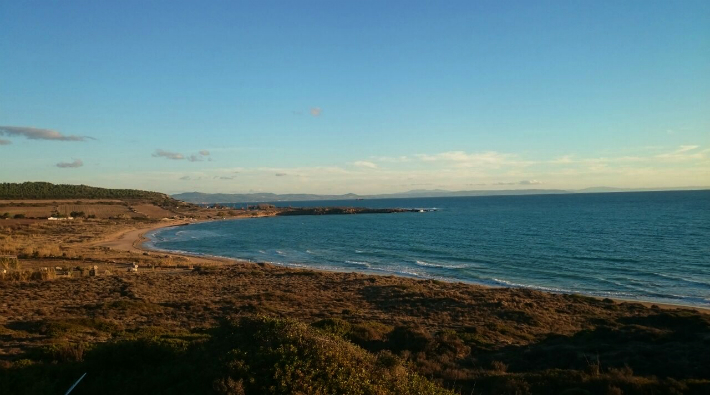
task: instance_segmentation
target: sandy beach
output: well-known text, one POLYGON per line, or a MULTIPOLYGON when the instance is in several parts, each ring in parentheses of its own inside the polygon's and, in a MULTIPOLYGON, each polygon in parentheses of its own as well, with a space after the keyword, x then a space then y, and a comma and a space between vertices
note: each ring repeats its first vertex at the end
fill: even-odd
MULTIPOLYGON (((187 258, 192 262, 198 264, 202 264, 219 265, 241 263, 247 263, 246 261, 222 257, 207 257, 175 252, 159 251, 145 247, 144 243, 149 240, 144 236, 148 232, 159 229, 179 226, 183 226, 210 221, 178 221, 159 223, 142 228, 123 231, 112 234, 108 236, 103 240, 94 242, 87 245, 93 245, 106 247, 122 251, 126 251, 134 253, 157 253, 165 255, 187 258)), ((677 304, 661 303, 650 301, 637 300, 614 298, 607 298, 613 300, 617 303, 637 303, 650 308, 654 306, 666 310, 679 309, 692 309, 706 314, 710 314, 710 308, 677 304)), ((475 284, 475 286, 491 289, 499 289, 506 287, 480 284, 475 284)), ((375 273, 366 275, 381 276, 387 276, 375 273)), ((605 298, 594 296, 589 297, 601 300, 605 298)), ((317 270, 315 269, 302 269, 305 270, 317 270)), ((455 284, 458 282, 451 282, 455 284)))
POLYGON ((219 264, 227 264, 239 262, 239 260, 220 257, 205 257, 182 253, 158 251, 147 248, 143 245, 148 240, 145 236, 145 234, 154 230, 165 228, 189 225, 209 221, 205 220, 201 221, 189 220, 176 220, 152 224, 148 226, 135 229, 131 229, 118 232, 108 235, 104 239, 85 244, 88 246, 100 246, 109 248, 120 251, 125 251, 133 253, 160 253, 158 254, 187 258, 191 263, 212 265, 219 264))

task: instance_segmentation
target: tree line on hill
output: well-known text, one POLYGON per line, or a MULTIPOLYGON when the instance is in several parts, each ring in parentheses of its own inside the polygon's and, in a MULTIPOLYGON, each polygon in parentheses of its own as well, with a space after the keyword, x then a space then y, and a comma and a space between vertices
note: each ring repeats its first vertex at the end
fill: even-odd
POLYGON ((53 184, 46 182, 25 182, 23 183, 0 183, 0 198, 5 200, 10 199, 149 199, 162 201, 166 199, 171 199, 166 195, 161 193, 130 189, 111 189, 94 187, 83 185, 53 184))

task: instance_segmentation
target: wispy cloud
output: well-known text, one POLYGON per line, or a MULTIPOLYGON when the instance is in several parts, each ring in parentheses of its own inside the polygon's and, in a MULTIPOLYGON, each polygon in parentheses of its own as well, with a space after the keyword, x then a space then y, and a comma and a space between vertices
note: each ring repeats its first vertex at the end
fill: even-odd
MULTIPOLYGON (((703 159, 707 158, 710 153, 710 149, 700 149, 701 147, 697 145, 683 145, 672 151, 653 155, 625 156, 617 156, 586 158, 577 158, 572 155, 565 155, 549 161, 547 163, 555 165, 571 165, 578 164, 591 166, 595 168, 600 168, 606 166, 639 163, 648 163, 677 162, 703 159)), ((659 150, 663 147, 642 147, 645 149, 659 150)))
MULTIPOLYGON (((497 182, 489 185, 500 185, 498 186, 507 185, 539 185, 543 183, 537 180, 520 180, 522 181, 510 182, 497 182)), ((485 184, 474 184, 477 185, 487 185, 485 184)))
POLYGON ((682 145, 677 149, 671 152, 656 155, 656 158, 663 160, 676 162, 690 160, 703 159, 710 150, 710 149, 707 149, 699 151, 697 150, 701 147, 697 145, 682 145))
POLYGON ((518 159, 517 155, 513 154, 491 151, 476 153, 469 153, 462 151, 451 151, 435 154, 418 154, 414 156, 423 162, 447 162, 455 164, 456 167, 489 167, 512 166, 525 166, 535 163, 530 161, 523 161, 518 159))
POLYGON ((9 145, 13 143, 9 140, 0 139, 0 145, 9 145))
POLYGON ((208 157, 207 160, 212 162, 212 158, 208 156, 210 156, 210 152, 207 150, 200 150, 197 155, 190 155, 186 157, 187 160, 191 162, 199 162, 204 161, 204 157, 208 157))
POLYGON ((20 126, 0 126, 0 135, 15 136, 22 136, 31 140, 44 140, 67 141, 84 141, 88 139, 93 139, 92 137, 84 136, 64 135, 59 132, 54 130, 20 126))
POLYGON ((322 109, 319 107, 314 107, 310 109, 310 114, 315 117, 317 117, 321 115, 322 113, 322 109))
POLYGON ((396 163, 410 162, 411 158, 407 156, 390 157, 386 156, 378 156, 369 158, 373 161, 377 162, 396 163))
POLYGON ((275 173, 275 176, 278 177, 283 177, 289 175, 286 173, 275 173))
POLYGON ((374 169, 378 167, 377 164, 374 163, 369 161, 356 161, 351 164, 354 166, 364 168, 369 168, 374 169))
POLYGON ((83 162, 79 159, 75 159, 74 161, 70 162, 61 162, 56 164, 56 167, 63 168, 76 168, 81 167, 83 166, 83 162))
POLYGON ((212 161, 212 158, 210 156, 210 152, 206 150, 199 150, 198 154, 184 155, 180 153, 158 149, 151 155, 154 157, 162 157, 173 160, 186 160, 190 162, 203 162, 206 157, 208 161, 212 161))
POLYGON ((154 157, 162 157, 173 160, 181 160, 185 159, 184 155, 177 153, 160 149, 156 149, 154 153, 151 155, 154 157))

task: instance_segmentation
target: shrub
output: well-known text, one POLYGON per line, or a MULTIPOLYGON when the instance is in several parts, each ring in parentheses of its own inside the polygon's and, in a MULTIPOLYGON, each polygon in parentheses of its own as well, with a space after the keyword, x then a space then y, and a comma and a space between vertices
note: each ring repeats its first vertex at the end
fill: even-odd
POLYGON ((429 332, 422 328, 418 327, 408 327, 398 326, 389 335, 389 339, 388 346, 394 351, 400 351, 407 350, 414 353, 425 351, 433 346, 433 338, 429 332))
POLYGON ((84 372, 89 372, 76 391, 77 395, 99 393, 103 395, 134 393, 172 394, 216 393, 225 395, 259 394, 453 394, 405 368, 400 359, 387 352, 375 356, 356 346, 298 322, 266 318, 244 318, 236 322, 226 323, 211 331, 211 338, 163 335, 135 340, 101 344, 85 352, 83 345, 61 344, 45 349, 43 353, 59 363, 35 363, 31 361, 16 363, 9 369, 0 369, 0 392, 5 393, 22 393, 29 394, 62 393, 84 372))
POLYGON ((346 321, 339 318, 328 318, 316 322, 311 325, 315 327, 323 330, 324 331, 343 338, 348 335, 351 331, 351 325, 346 321))

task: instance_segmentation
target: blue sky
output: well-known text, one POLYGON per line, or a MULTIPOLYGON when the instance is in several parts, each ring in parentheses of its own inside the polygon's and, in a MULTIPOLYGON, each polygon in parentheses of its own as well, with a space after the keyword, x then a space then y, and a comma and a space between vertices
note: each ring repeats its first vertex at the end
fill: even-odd
POLYGON ((582 188, 591 186, 648 187, 710 186, 710 3, 706 1, 447 1, 241 1, 60 2, 16 1, 0 3, 0 181, 38 180, 165 191, 248 192, 380 193, 420 189, 582 188))

